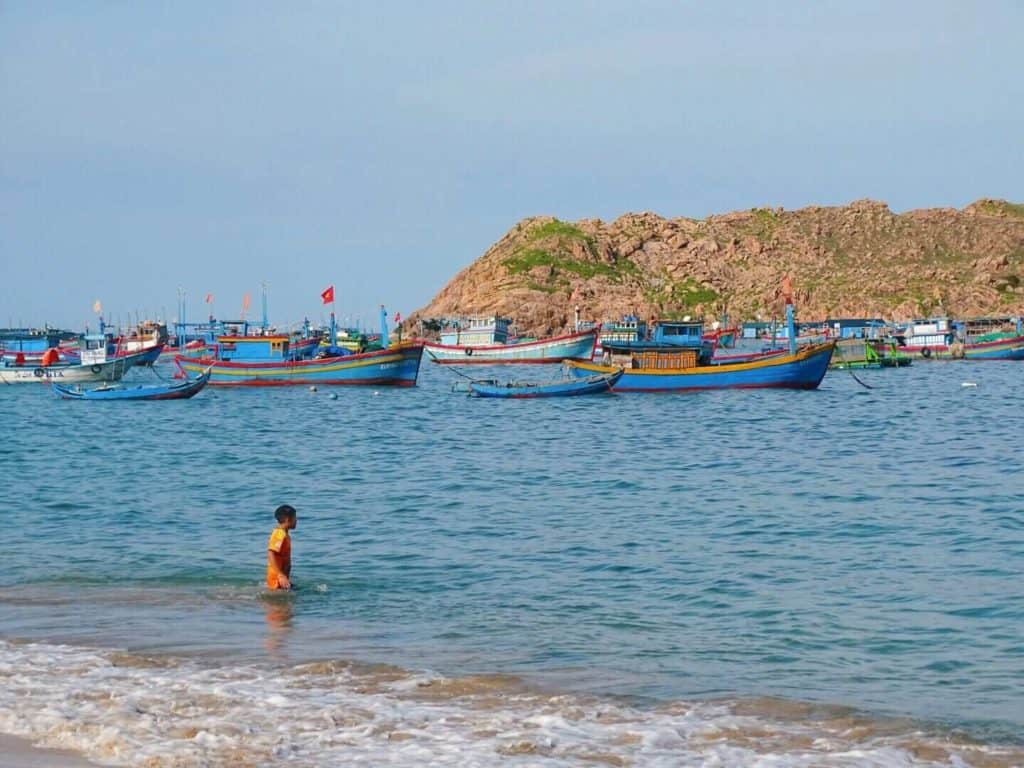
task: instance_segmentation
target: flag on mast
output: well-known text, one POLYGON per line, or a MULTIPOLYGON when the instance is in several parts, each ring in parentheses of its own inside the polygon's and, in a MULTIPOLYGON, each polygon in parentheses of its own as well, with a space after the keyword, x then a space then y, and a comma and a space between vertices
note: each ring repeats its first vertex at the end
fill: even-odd
POLYGON ((331 285, 327 288, 320 294, 323 304, 333 303, 335 299, 334 292, 334 287, 335 286, 331 285))
POLYGON ((250 293, 244 293, 242 301, 241 315, 243 319, 250 306, 251 298, 250 293))
POLYGON ((102 312, 102 308, 101 301, 97 299, 94 302, 93 307, 93 311, 98 314, 102 312))

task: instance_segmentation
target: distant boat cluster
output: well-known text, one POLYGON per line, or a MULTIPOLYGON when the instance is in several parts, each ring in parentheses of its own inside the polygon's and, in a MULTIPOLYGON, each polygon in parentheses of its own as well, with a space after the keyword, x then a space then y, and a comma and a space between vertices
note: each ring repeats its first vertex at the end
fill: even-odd
POLYGON ((789 302, 785 324, 715 322, 709 327, 689 319, 645 322, 634 315, 604 323, 576 321, 573 332, 546 338, 515 337, 510 319, 497 316, 461 318, 432 324, 439 331, 437 340, 392 338, 382 306, 379 334, 356 328, 337 328, 332 312, 330 326, 314 327, 307 321, 298 332, 280 333, 266 322, 222 321, 174 325, 172 334, 164 323, 149 320, 124 331, 100 323, 99 332, 76 335, 52 330, 0 329, 0 384, 47 383, 64 399, 182 399, 194 396, 206 386, 416 386, 422 359, 448 367, 520 364, 562 364, 564 376, 542 381, 502 381, 458 373, 466 382, 461 389, 474 396, 516 398, 561 397, 607 392, 679 392, 714 389, 772 388, 815 389, 830 368, 900 368, 916 360, 1024 360, 1024 330, 1021 318, 990 318, 958 321, 936 318, 895 325, 874 319, 841 319, 797 325, 789 302), (167 363, 171 373, 152 385, 121 381, 132 368, 167 363))

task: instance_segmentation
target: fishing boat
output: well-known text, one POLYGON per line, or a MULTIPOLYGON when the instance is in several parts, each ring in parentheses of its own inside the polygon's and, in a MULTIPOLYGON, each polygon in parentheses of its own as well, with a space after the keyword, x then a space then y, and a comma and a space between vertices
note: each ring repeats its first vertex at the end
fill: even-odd
POLYGON ((69 332, 47 328, 41 329, 0 329, 0 358, 5 362, 21 365, 40 365, 43 357, 50 349, 56 349, 61 362, 78 362, 77 348, 67 346, 75 337, 69 332))
POLYGON ((838 369, 877 369, 910 366, 913 358, 897 349, 895 343, 891 341, 850 338, 836 341, 836 352, 830 363, 830 367, 838 369))
POLYGON ((86 388, 79 384, 69 385, 53 382, 52 386, 54 393, 62 399, 77 400, 170 400, 191 398, 203 389, 209 381, 210 375, 208 370, 195 378, 177 382, 154 384, 106 384, 93 388, 86 388))
MULTIPOLYGON (((621 378, 613 388, 614 392, 679 392, 716 389, 768 388, 813 389, 818 387, 827 370, 834 348, 834 341, 801 347, 796 352, 764 356, 760 359, 748 362, 714 364, 702 363, 697 355, 689 357, 680 352, 656 351, 637 352, 634 356, 635 366, 625 370, 621 378)), ((566 363, 573 374, 582 377, 611 372, 612 368, 591 363, 572 361, 566 363)))
POLYGON ((494 379, 484 380, 475 380, 468 383, 467 388, 471 396, 487 398, 504 398, 513 399, 563 397, 609 393, 624 373, 620 369, 609 374, 603 373, 577 378, 565 378, 543 382, 511 382, 501 383, 494 379))
POLYGON ((146 356, 146 352, 116 357, 109 356, 107 350, 107 341, 104 335, 93 334, 82 337, 80 344, 81 361, 73 363, 58 363, 46 366, 40 365, 21 365, 5 361, 0 370, 0 383, 10 384, 21 383, 41 383, 58 381, 62 383, 99 382, 111 382, 120 380, 130 368, 138 364, 146 356))
POLYGON ((331 347, 331 354, 310 359, 293 359, 290 348, 291 338, 285 335, 263 336, 224 336, 217 338, 217 356, 192 357, 181 355, 175 356, 175 365, 188 374, 197 375, 209 367, 211 386, 358 385, 415 386, 424 347, 420 342, 408 342, 371 352, 338 354, 346 351, 331 347))
MULTIPOLYGON (((613 387, 614 392, 678 392, 717 389, 771 388, 816 389, 826 373, 835 347, 834 341, 797 347, 794 329, 792 304, 787 304, 787 320, 790 331, 788 352, 737 362, 713 364, 711 344, 703 340, 702 322, 674 322, 671 335, 675 341, 672 347, 650 345, 629 349, 630 361, 621 378, 613 387)), ((614 369, 609 366, 569 360, 566 365, 572 374, 582 378, 594 375, 611 373, 614 369)))
POLYGON ((944 317, 925 321, 912 323, 893 334, 898 350, 908 355, 923 359, 1007 360, 1024 360, 1024 329, 1021 318, 1016 319, 1015 327, 1011 331, 978 333, 968 324, 959 327, 944 317))
POLYGON ((425 342, 425 348, 433 361, 440 364, 533 364, 558 363, 566 359, 589 360, 593 358, 599 327, 554 337, 510 343, 509 330, 512 321, 505 318, 491 317, 469 319, 452 325, 442 330, 440 343, 425 342))

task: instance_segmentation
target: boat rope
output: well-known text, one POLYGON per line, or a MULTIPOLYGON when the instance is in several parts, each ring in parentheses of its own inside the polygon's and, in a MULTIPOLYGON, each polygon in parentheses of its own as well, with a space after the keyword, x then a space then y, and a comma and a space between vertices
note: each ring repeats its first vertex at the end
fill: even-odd
POLYGON ((166 377, 161 374, 158 370, 156 363, 149 366, 151 370, 158 380, 166 382, 172 382, 173 380, 166 377))
MULTIPOLYGON (((464 373, 458 370, 455 366, 449 365, 443 365, 444 370, 462 377, 471 381, 477 381, 477 378, 464 373)), ((427 353, 437 362, 440 363, 440 361, 437 357, 431 350, 427 349, 427 353)))
POLYGON ((850 365, 846 360, 842 348, 837 344, 835 348, 839 353, 840 357, 844 363, 844 367, 855 381, 866 389, 872 389, 874 388, 861 380, 854 374, 850 365))

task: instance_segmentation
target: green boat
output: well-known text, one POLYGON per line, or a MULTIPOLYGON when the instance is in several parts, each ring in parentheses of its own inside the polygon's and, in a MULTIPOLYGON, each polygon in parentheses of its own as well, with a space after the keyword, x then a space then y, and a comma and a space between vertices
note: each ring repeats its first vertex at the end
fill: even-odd
POLYGON ((837 344, 835 353, 830 364, 830 368, 837 369, 874 369, 909 366, 912 362, 912 357, 898 350, 894 341, 885 341, 855 338, 840 340, 837 344))

